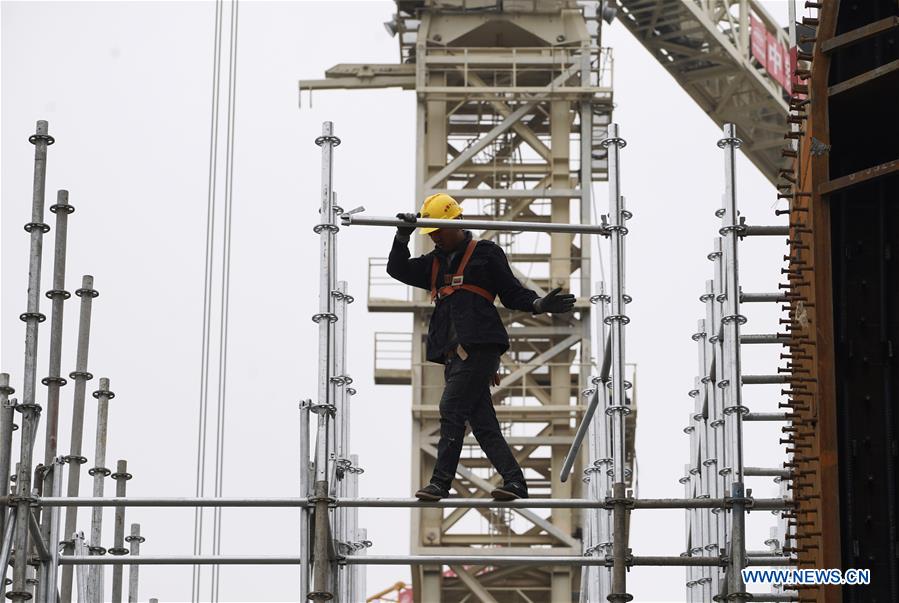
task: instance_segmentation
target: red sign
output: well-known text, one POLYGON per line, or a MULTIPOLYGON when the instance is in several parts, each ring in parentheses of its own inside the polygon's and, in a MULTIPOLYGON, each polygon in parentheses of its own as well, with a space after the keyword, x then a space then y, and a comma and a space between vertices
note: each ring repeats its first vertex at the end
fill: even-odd
POLYGON ((766 31, 762 22, 751 15, 750 14, 751 54, 760 64, 763 68, 767 66, 767 57, 766 31))
POLYGON ((769 32, 766 32, 767 55, 768 57, 766 69, 769 75, 783 87, 783 66, 782 49, 775 36, 769 32))

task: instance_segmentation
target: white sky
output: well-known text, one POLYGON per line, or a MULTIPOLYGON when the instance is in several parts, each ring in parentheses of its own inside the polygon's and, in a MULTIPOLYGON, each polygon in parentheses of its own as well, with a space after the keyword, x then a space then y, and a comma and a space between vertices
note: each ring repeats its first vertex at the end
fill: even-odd
MULTIPOLYGON (((26 307, 28 237, 21 228, 30 216, 33 151, 27 140, 37 119, 47 119, 57 142, 49 151, 46 205, 54 203, 56 189, 66 188, 77 211, 70 218, 67 289, 78 289, 81 274, 93 274, 101 296, 95 300, 89 371, 112 379, 108 464, 125 457, 133 474, 128 495, 192 496, 194 492, 214 13, 213 2, 3 2, 2 10, 2 354, 0 363, 21 395, 23 326, 17 317, 26 307)), ((414 206, 414 93, 399 90, 315 93, 312 107, 297 108, 296 80, 323 76, 324 70, 340 62, 395 63, 398 49, 381 25, 394 11, 392 2, 245 2, 240 7, 224 496, 297 496, 297 400, 315 395, 316 329, 309 317, 317 311, 318 239, 310 230, 317 219, 320 151, 313 143, 324 119, 332 120, 343 143, 336 151, 335 189, 344 208, 365 205, 370 214, 387 215, 414 206)), ((703 311, 698 299, 712 266, 705 258, 717 233, 723 168, 718 129, 617 21, 605 34, 615 53, 615 117, 628 144, 622 155, 623 191, 634 214, 628 239, 629 361, 638 363, 640 497, 678 496, 689 444, 684 434, 696 366, 695 344, 689 339, 703 311)), ((372 332, 410 330, 408 315, 367 314, 364 303, 368 256, 385 257, 393 234, 381 228, 341 232, 340 276, 360 302, 351 306, 349 367, 359 393, 353 400, 353 447, 365 469, 359 495, 401 497, 410 493, 410 391, 406 387, 373 386, 372 332)), ((296 554, 296 512, 225 510, 222 554, 296 554)), ((221 601, 285 601, 298 599, 297 572, 288 567, 229 567, 221 571, 221 601)), ((192 553, 193 510, 134 509, 125 522, 141 522, 146 555, 192 553)), ((631 544, 636 555, 678 555, 683 548, 683 512, 644 511, 634 514, 631 544)), ((742 247, 743 287, 745 291, 776 291, 785 245, 780 239, 747 241, 742 247)), ((407 554, 409 535, 407 511, 371 510, 360 514, 377 554, 407 554)), ((636 568, 629 573, 629 589, 637 601, 683 601, 684 569, 636 568)), ((741 156, 738 168, 740 203, 749 223, 773 224, 774 188, 741 156)), ((191 574, 189 567, 142 567, 141 598, 189 601, 191 574)), ((778 466, 782 458, 777 426, 747 424, 746 465, 778 466)), ((66 303, 67 323, 62 372, 73 371, 78 298, 66 303)), ((368 572, 369 593, 410 576, 406 567, 373 567, 368 572)), ((748 349, 745 356, 746 373, 773 373, 777 351, 748 349)), ((750 306, 747 332, 774 332, 779 312, 750 306)), ((753 411, 776 411, 776 387, 755 386, 745 396, 753 411)), ((774 516, 751 513, 749 547, 760 550, 774 516)), ((73 386, 64 387, 60 452, 69 451, 68 417, 73 386)), ((88 396, 84 451, 92 458, 96 404, 88 396)), ((42 291, 51 288, 52 232, 46 237, 42 291)), ((768 478, 749 478, 757 496, 777 494, 768 478)), ((40 377, 45 376, 49 321, 42 326, 40 377)), ((786 2, 765 2, 777 20, 786 23, 786 2)), ((606 186, 597 185, 597 208, 606 213, 606 186)), ((111 540, 111 511, 104 522, 111 540)), ((82 495, 91 487, 84 471, 82 495)))

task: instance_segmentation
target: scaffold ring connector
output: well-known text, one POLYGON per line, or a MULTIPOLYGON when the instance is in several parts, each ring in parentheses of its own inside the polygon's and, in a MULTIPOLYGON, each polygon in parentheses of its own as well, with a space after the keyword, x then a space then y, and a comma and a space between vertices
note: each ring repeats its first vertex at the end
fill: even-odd
POLYGON ((698 396, 701 390, 697 389, 692 389, 688 391, 688 396, 692 398, 694 398, 698 396))
POLYGON ((35 228, 38 228, 45 234, 50 231, 50 227, 47 223, 31 222, 24 225, 24 230, 30 234, 35 228))
POLYGON ((92 298, 95 298, 99 296, 99 292, 92 288, 78 288, 75 293, 78 297, 88 296, 92 298))
POLYGON ((614 413, 619 412, 625 415, 625 416, 631 414, 631 410, 628 406, 624 405, 614 405, 608 407, 605 411, 606 415, 610 416, 614 413))
POLYGON ((102 473, 103 477, 108 477, 111 473, 110 469, 103 467, 93 467, 88 470, 88 475, 93 476, 102 473))
POLYGON ((55 204, 50 206, 49 209, 52 213, 56 214, 61 210, 68 214, 72 214, 75 210, 74 206, 67 203, 65 204, 55 204))
POLYGON ((116 472, 111 475, 111 478, 115 480, 123 480, 127 481, 132 479, 133 475, 127 472, 121 472, 123 473, 116 472))
POLYGON ((710 467, 708 466, 716 465, 717 463, 717 458, 709 458, 702 461, 703 466, 710 467))
POLYGON ((48 386, 54 384, 60 387, 67 385, 67 381, 65 378, 48 376, 42 379, 41 382, 43 385, 48 386))
POLYGON ((610 325, 614 322, 620 322, 625 325, 629 324, 630 320, 628 316, 623 314, 619 314, 617 315, 611 315, 604 318, 603 321, 605 324, 610 325))
POLYGON ((695 342, 697 342, 706 337, 707 333, 705 332, 697 332, 692 335, 691 334, 691 339, 695 342))
POLYGON ((65 463, 76 463, 80 465, 86 463, 88 459, 86 457, 78 455, 67 455, 62 457, 65 463))
POLYGON ((734 322, 740 325, 746 324, 747 320, 746 316, 739 314, 730 315, 722 316, 720 320, 724 324, 728 324, 734 322))
POLYGON ((721 258, 722 254, 722 252, 718 251, 714 251, 707 254, 707 259, 710 261, 715 261, 720 258, 721 258))
POLYGON ((735 148, 741 148, 743 141, 736 137, 726 137, 717 141, 717 146, 722 149, 726 146, 731 145, 735 148))
POLYGON ((733 413, 738 412, 742 415, 747 415, 750 411, 748 407, 741 405, 731 405, 733 406, 728 406, 723 409, 723 413, 726 415, 735 414, 733 413))
POLYGON ((19 412, 33 411, 39 413, 42 411, 42 406, 36 403, 24 404, 26 403, 22 403, 16 405, 13 409, 19 412))
POLYGON ((600 145, 607 149, 611 144, 617 145, 619 149, 624 148, 627 144, 626 140, 622 138, 618 137, 610 137, 600 141, 600 145))
POLYGON ((310 411, 314 413, 319 414, 323 411, 328 413, 332 417, 336 415, 336 406, 332 404, 315 404, 310 407, 310 411))
POLYGON ((136 535, 128 535, 130 536, 126 536, 124 540, 127 542, 135 542, 142 543, 146 541, 146 538, 142 536, 136 535))
POLYGON ((622 225, 611 225, 611 224, 606 227, 606 229, 610 234, 613 232, 619 232, 621 236, 626 236, 629 232, 628 228, 622 225))
POLYGON ((52 299, 59 297, 64 300, 71 298, 71 293, 65 290, 61 289, 51 289, 46 292, 45 295, 47 298, 52 299))
POLYGON ((735 224, 724 226, 719 229, 719 233, 722 237, 731 232, 735 232, 739 235, 746 231, 746 226, 742 224, 735 224))
POLYGON ((98 389, 91 394, 95 399, 99 399, 102 396, 106 397, 108 401, 109 400, 114 399, 116 395, 113 391, 104 389, 98 389))
POLYGON ((326 313, 319 313, 312 316, 312 321, 318 323, 322 320, 326 318, 329 322, 333 323, 337 322, 338 318, 336 314, 328 312, 326 313))
POLYGON ((48 134, 33 134, 29 136, 28 140, 31 144, 36 145, 41 141, 45 142, 48 146, 55 143, 54 137, 48 134))
POLYGON ((322 146, 325 142, 329 143, 333 147, 339 146, 341 144, 341 140, 339 137, 332 135, 325 136, 320 136, 315 139, 315 144, 318 146, 322 146))
POLYGON ((340 229, 338 225, 327 223, 321 223, 313 227, 313 231, 317 234, 320 234, 324 229, 332 233, 338 233, 340 229))
POLYGON ((581 395, 582 397, 587 398, 591 396, 595 393, 596 389, 594 388, 588 388, 583 390, 582 389, 581 395))
POLYGON ((94 377, 92 373, 85 371, 73 371, 68 375, 72 379, 82 379, 86 381, 92 380, 94 377))
POLYGON ((15 393, 15 389, 13 387, 6 385, 2 386, 0 386, 0 393, 8 395, 11 395, 15 393))
POLYGON ((101 546, 88 546, 88 551, 93 555, 99 555, 101 556, 107 554, 107 549, 101 546))
POLYGON ((24 322, 28 322, 30 320, 37 320, 38 323, 42 323, 46 320, 46 316, 39 312, 27 312, 20 314, 19 318, 24 322))

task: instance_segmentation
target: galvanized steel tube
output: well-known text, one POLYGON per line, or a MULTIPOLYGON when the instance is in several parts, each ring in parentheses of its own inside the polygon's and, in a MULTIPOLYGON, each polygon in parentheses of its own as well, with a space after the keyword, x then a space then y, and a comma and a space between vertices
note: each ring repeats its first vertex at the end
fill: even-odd
POLYGON ((721 319, 726 351, 724 356, 727 402, 724 410, 727 433, 733 458, 728 462, 732 472, 732 495, 734 502, 731 512, 731 582, 728 593, 739 603, 746 600, 742 595, 745 590, 740 571, 745 567, 745 516, 743 476, 743 450, 742 415, 747 410, 742 403, 742 389, 743 379, 741 369, 740 326, 747 321, 740 313, 739 264, 738 247, 740 231, 744 229, 740 222, 737 204, 736 187, 736 150, 742 142, 736 137, 736 127, 732 124, 724 124, 724 137, 717 145, 725 151, 725 184, 724 207, 720 232, 724 242, 724 264, 725 293, 723 315, 721 319))
MULTIPOLYGON (((9 396, 15 392, 14 388, 9 386, 9 373, 0 373, 0 494, 7 495, 10 491, 10 469, 14 412, 12 405, 15 401, 10 401, 9 396)), ((0 513, 0 534, 5 533, 5 513, 0 513)))
MULTIPOLYGON (((68 376, 75 380, 73 400, 72 423, 69 454, 65 459, 69 466, 67 486, 67 497, 75 497, 79 495, 81 465, 87 460, 82 454, 83 427, 84 421, 84 405, 87 381, 94 377, 87 371, 92 305, 92 300, 100 294, 93 287, 93 277, 85 274, 82 278, 81 288, 76 291, 76 295, 80 297, 80 308, 75 370, 68 376)), ((63 535, 64 549, 65 554, 72 554, 74 550, 74 536, 77 519, 77 507, 66 511, 63 535)), ((60 603, 72 603, 72 591, 73 571, 71 567, 64 567, 62 571, 62 580, 60 588, 60 603)))
MULTIPOLYGON (((129 559, 132 561, 139 556, 140 550, 140 544, 144 542, 145 538, 140 535, 140 524, 135 523, 130 525, 130 535, 125 539, 129 544, 129 559)), ((139 565, 132 562, 129 566, 129 578, 128 603, 137 603, 139 594, 139 565)))
MULTIPOLYGON (((104 479, 112 473, 106 466, 106 453, 108 422, 108 401, 114 397, 114 393, 109 390, 109 378, 100 378, 100 388, 92 394, 98 401, 95 454, 95 466, 87 472, 93 477, 93 498, 103 498, 104 490, 104 479)), ((103 507, 94 506, 92 510, 91 532, 89 550, 90 555, 105 555, 106 549, 101 546, 103 507)), ((99 567, 91 570, 92 591, 101 601, 103 598, 104 580, 102 571, 99 567)))
POLYGON ((332 242, 337 228, 333 223, 333 192, 332 185, 333 147, 341 142, 333 134, 333 123, 325 121, 322 126, 322 136, 315 140, 322 151, 320 224, 315 228, 320 236, 320 271, 319 312, 314 318, 319 326, 319 336, 318 415, 315 454, 315 482, 313 490, 315 501, 315 529, 313 545, 312 591, 307 596, 312 601, 325 601, 333 599, 330 551, 331 545, 331 533, 328 503, 329 497, 329 446, 328 437, 330 416, 334 403, 331 379, 334 347, 334 332, 333 323, 336 318, 333 308, 332 242))
MULTIPOLYGON (((114 546, 107 551, 112 555, 126 555, 130 552, 125 547, 125 506, 115 508, 114 525, 114 546)), ((122 498, 126 496, 127 481, 133 477, 127 471, 127 460, 118 460, 116 471, 111 477, 116 481, 116 498, 122 498)), ((121 603, 123 591, 123 571, 122 566, 115 566, 113 570, 112 589, 112 599, 114 603, 121 603)))
MULTIPOLYGON (((609 235, 609 230, 604 226, 600 225, 542 222, 488 220, 470 220, 466 219, 448 220, 417 218, 415 224, 419 228, 442 228, 521 232, 561 233, 593 235, 609 235)), ((366 216, 358 214, 343 214, 341 217, 342 225, 347 226, 359 225, 388 227, 409 226, 409 223, 393 217, 382 217, 366 216)))
POLYGON ((28 139, 35 147, 32 208, 31 221, 24 227, 30 235, 29 272, 27 299, 27 311, 19 316, 26 324, 24 373, 23 378, 23 403, 16 408, 22 410, 21 452, 15 490, 17 498, 18 515, 22 520, 17 522, 14 540, 15 554, 12 591, 7 593, 7 598, 14 600, 27 600, 32 598, 29 586, 26 582, 28 569, 29 533, 29 521, 23 519, 30 516, 30 504, 32 477, 32 456, 40 409, 36 402, 36 383, 38 332, 39 323, 46 319, 40 312, 40 295, 43 235, 50 229, 43 221, 44 214, 47 147, 55 141, 48 133, 48 122, 41 120, 37 122, 36 132, 28 139))

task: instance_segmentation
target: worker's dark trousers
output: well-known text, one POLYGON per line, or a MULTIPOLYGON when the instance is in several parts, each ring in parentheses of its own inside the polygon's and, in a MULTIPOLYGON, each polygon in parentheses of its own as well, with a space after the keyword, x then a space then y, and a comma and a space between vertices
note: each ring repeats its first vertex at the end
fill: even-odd
POLYGON ((473 350, 465 361, 457 356, 448 359, 445 368, 446 385, 439 405, 440 417, 440 439, 438 445, 438 455, 431 482, 449 490, 461 455, 466 421, 470 424, 474 436, 489 460, 506 482, 515 481, 525 485, 523 473, 502 433, 495 413, 489 388, 499 365, 499 354, 493 350, 473 350))

